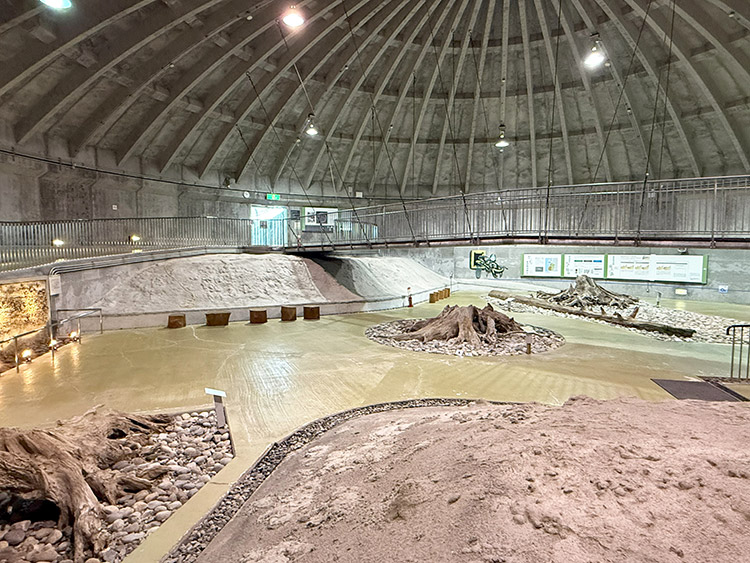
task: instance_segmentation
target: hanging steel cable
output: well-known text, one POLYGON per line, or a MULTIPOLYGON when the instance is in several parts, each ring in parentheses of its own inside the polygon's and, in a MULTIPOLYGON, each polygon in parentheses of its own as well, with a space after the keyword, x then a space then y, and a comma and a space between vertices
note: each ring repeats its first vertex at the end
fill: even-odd
MULTIPOLYGON (((385 138, 383 128, 377 111, 376 104, 373 94, 370 92, 371 105, 374 119, 378 126, 383 142, 383 147, 385 151, 393 177, 397 182, 397 178, 391 155, 385 142, 385 138)), ((355 57, 360 67, 361 72, 364 74, 366 68, 361 58, 360 47, 355 37, 348 12, 344 2, 342 0, 342 5, 350 37, 355 49, 355 57)), ((399 189, 398 194, 401 205, 404 212, 404 216, 415 246, 418 242, 401 189, 399 189)), ((342 176, 341 180, 342 184, 344 180, 342 176)))
MULTIPOLYGON (((331 172, 333 186, 335 189, 335 178, 333 173, 334 168, 338 176, 340 183, 348 201, 356 223, 358 224, 368 245, 372 244, 364 226, 360 218, 353 199, 350 192, 346 187, 338 166, 335 160, 328 141, 324 136, 323 141, 326 152, 329 159, 329 165, 331 172)), ((296 75, 311 111, 311 115, 315 115, 315 108, 312 101, 297 65, 295 61, 292 65, 296 75)), ((281 26, 281 22, 277 19, 277 24, 287 52, 291 54, 291 51, 281 26)), ((349 15, 343 2, 342 3, 346 20, 351 33, 352 29, 349 19, 349 15)), ((331 240, 326 233, 329 242, 331 240)), ((304 185, 303 189, 307 193, 304 185)))
MULTIPOLYGON (((635 61, 646 24, 650 11, 653 0, 649 0, 642 20, 639 29, 637 37, 630 55, 629 62, 619 93, 607 131, 594 174, 591 182, 595 183, 604 158, 605 152, 617 117, 617 113, 624 96, 626 87, 629 79, 633 71, 635 61)), ((577 224, 575 233, 578 237, 589 204, 590 196, 586 196, 577 224)))
MULTIPOLYGON (((482 110, 485 125, 486 137, 489 141, 491 137, 488 112, 484 100, 481 95, 482 85, 482 80, 479 71, 479 65, 477 61, 473 37, 469 34, 472 55, 474 62, 476 76, 478 83, 480 106, 482 110)), ((500 180, 500 173, 497 161, 491 152, 492 146, 488 143, 485 152, 485 164, 487 159, 487 155, 490 154, 495 174, 495 181, 499 199, 501 213, 506 230, 509 229, 504 202, 502 198, 500 180)), ((486 163, 484 176, 486 179, 486 163)))
MULTIPOLYGON (((283 144, 277 131, 275 122, 271 117, 264 104, 253 80, 249 73, 245 74, 252 87, 261 108, 264 114, 279 145, 283 144)), ((315 207, 306 188, 298 175, 295 165, 293 163, 292 168, 292 172, 295 178, 302 189, 310 207, 315 207)), ((324 228, 323 231, 329 243, 333 246, 333 242, 324 228)), ((246 149, 250 150, 250 146, 245 143, 247 145, 246 149)), ((242 135, 241 137, 244 143, 245 141, 242 135)))
POLYGON ((676 0, 672 0, 672 10, 670 26, 670 37, 667 62, 667 76, 666 80, 661 129, 661 143, 659 159, 659 163, 657 169, 657 175, 660 180, 662 177, 662 171, 663 157, 666 137, 665 133, 667 113, 668 98, 670 85, 671 71, 671 62, 673 47, 673 34, 676 12, 676 0))
POLYGON ((558 85, 559 51, 560 40, 562 33, 560 29, 561 25, 561 20, 562 2, 558 2, 558 8, 557 21, 558 31, 556 41, 553 76, 553 99, 550 126, 550 135, 548 165, 547 181, 545 203, 545 213, 543 227, 544 231, 543 236, 540 236, 540 242, 546 243, 548 235, 549 219, 549 210, 551 194, 553 163, 553 155, 554 123, 557 98, 558 85))
MULTIPOLYGON (((448 96, 444 101, 446 112, 446 119, 449 133, 451 137, 452 143, 454 161, 459 179, 459 185, 461 198, 465 217, 470 237, 473 241, 475 237, 468 208, 468 206, 456 148, 455 137, 452 124, 450 108, 448 101, 448 96)), ((430 36, 433 48, 433 53, 435 58, 436 68, 441 86, 447 93, 440 68, 440 62, 435 41, 435 34, 432 24, 428 21, 430 32, 430 36)), ((470 33, 469 28, 466 33, 470 33)))
MULTIPOLYGON (((657 119, 661 79, 663 69, 659 70, 656 95, 652 117, 652 121, 643 183, 641 193, 635 243, 640 243, 643 213, 644 209, 649 176, 649 169, 654 139, 654 134, 657 127, 657 119)), ((674 24, 674 11, 673 9, 671 27, 669 31, 669 36, 665 35, 664 40, 665 44, 669 38, 670 48, 670 56, 667 62, 667 81, 669 80, 671 64, 671 49, 674 24)), ((668 81, 665 86, 665 104, 669 85, 668 81)))

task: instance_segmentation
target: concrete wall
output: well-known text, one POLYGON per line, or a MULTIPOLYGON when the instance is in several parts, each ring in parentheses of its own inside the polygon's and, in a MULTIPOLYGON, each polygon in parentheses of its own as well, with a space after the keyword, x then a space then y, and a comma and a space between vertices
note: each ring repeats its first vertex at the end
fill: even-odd
MULTIPOLYGON (((676 250, 663 248, 603 246, 594 247, 571 246, 507 245, 503 246, 471 246, 394 249, 380 250, 379 254, 389 256, 406 256, 443 275, 462 282, 466 288, 471 287, 491 288, 516 283, 522 288, 529 282, 556 289, 566 288, 572 280, 558 279, 521 277, 521 256, 526 253, 601 254, 676 254, 676 250), (494 253, 499 264, 508 267, 501 278, 496 280, 484 273, 480 280, 475 279, 475 272, 469 269, 469 254, 472 249, 484 250, 489 254, 494 253)), ((750 304, 750 250, 687 249, 690 255, 708 255, 708 281, 707 285, 645 282, 600 281, 602 285, 612 290, 646 298, 656 298, 658 291, 665 298, 673 298, 706 301, 750 304), (687 289, 688 296, 674 296, 677 288, 687 289), (719 285, 729 285, 729 293, 723 294, 718 292, 719 285)))
POLYGON ((225 192, 163 182, 98 174, 94 172, 18 159, 14 162, 11 158, 0 155, 0 221, 47 221, 77 219, 188 216, 211 216, 237 218, 250 218, 250 202, 242 197, 241 192, 233 191, 225 192))

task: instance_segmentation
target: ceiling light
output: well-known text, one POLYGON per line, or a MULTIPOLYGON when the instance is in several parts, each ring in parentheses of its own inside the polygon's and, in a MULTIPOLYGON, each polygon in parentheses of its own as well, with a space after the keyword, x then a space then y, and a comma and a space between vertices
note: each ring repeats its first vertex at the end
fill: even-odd
POLYGON ((585 66, 590 69, 596 69, 604 63, 606 58, 603 52, 599 49, 597 45, 594 45, 591 50, 590 54, 586 58, 584 61, 585 66))
POLYGON ((141 237, 137 234, 131 234, 129 238, 131 242, 137 243, 137 242, 141 241, 141 237))
POLYGON ((295 6, 291 6, 289 11, 281 18, 284 24, 291 28, 297 28, 301 26, 305 23, 305 20, 301 13, 297 10, 295 6))
POLYGON ((500 134, 498 139, 495 144, 496 147, 503 149, 510 146, 510 142, 506 139, 505 134, 505 126, 500 124, 500 134))
POLYGON ((314 123, 314 114, 309 114, 305 131, 307 135, 312 137, 317 136, 319 132, 314 123))
POLYGON ((44 4, 54 9, 63 10, 68 9, 72 7, 72 0, 39 0, 44 4))
POLYGON ((65 243, 62 239, 56 238, 51 241, 51 242, 54 247, 61 247, 65 245, 65 243))

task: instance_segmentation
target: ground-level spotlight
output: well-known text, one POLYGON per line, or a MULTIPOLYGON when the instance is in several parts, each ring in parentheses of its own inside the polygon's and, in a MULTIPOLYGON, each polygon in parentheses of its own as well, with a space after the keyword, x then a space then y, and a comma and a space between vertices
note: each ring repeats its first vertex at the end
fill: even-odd
POLYGON ((60 345, 59 341, 53 338, 53 339, 50 340, 49 347, 52 350, 56 350, 59 346, 60 345))
POLYGON ((63 246, 65 245, 65 241, 61 240, 63 239, 56 238, 52 240, 51 243, 53 246, 58 248, 63 246))
POLYGON ((70 341, 75 342, 81 341, 80 340, 80 335, 78 331, 71 331, 68 336, 70 341))
POLYGON ((26 349, 22 351, 21 356, 22 361, 26 363, 31 363, 33 353, 31 349, 26 349))

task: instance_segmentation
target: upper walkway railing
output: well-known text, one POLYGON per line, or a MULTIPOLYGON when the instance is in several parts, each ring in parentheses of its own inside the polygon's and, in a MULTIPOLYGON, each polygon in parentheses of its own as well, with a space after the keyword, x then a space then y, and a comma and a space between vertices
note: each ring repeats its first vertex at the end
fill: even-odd
POLYGON ((544 243, 598 240, 615 242, 682 241, 739 241, 750 245, 750 175, 727 177, 528 188, 409 201, 339 211, 332 225, 312 225, 289 219, 264 221, 203 217, 108 219, 19 223, 10 222, 0 223, 0 269, 5 271, 66 260, 146 251, 198 247, 247 247, 312 249, 398 243, 489 241, 496 239, 532 240, 544 243))

